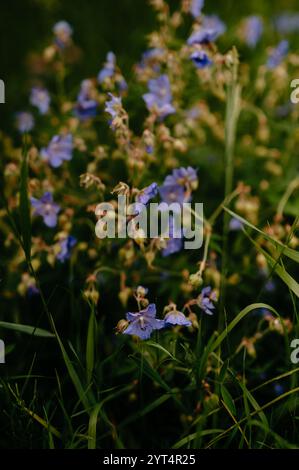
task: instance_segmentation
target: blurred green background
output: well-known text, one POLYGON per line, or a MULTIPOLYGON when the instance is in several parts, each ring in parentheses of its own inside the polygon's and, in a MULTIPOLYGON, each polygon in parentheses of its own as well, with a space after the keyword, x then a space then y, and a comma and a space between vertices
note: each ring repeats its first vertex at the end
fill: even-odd
MULTIPOLYGON (((107 51, 112 50, 117 54, 118 62, 125 74, 130 70, 131 65, 139 59, 142 52, 146 47, 146 36, 155 28, 155 16, 147 0, 15 0, 1 1, 0 10, 0 78, 6 82, 6 105, 1 105, 0 114, 0 126, 7 130, 11 125, 14 112, 27 105, 31 78, 28 72, 28 56, 33 51, 41 51, 51 40, 53 23, 64 18, 74 27, 74 41, 83 51, 80 63, 77 67, 77 84, 83 78, 96 75, 105 57, 107 51)), ((245 1, 235 0, 206 0, 204 12, 209 13, 217 13, 230 26, 234 26, 241 17, 251 14, 259 14, 270 19, 279 12, 298 9, 298 0, 250 0, 245 1)), ((170 7, 174 8, 179 4, 179 0, 169 0, 170 7)))

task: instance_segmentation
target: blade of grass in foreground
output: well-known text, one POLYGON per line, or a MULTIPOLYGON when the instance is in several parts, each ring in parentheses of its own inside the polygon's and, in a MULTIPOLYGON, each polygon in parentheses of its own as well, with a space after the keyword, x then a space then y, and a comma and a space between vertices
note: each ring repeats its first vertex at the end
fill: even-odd
POLYGON ((0 328, 3 328, 23 333, 40 337, 48 338, 52 338, 56 336, 55 335, 46 330, 27 325, 17 324, 1 321, 0 322, 0 328))

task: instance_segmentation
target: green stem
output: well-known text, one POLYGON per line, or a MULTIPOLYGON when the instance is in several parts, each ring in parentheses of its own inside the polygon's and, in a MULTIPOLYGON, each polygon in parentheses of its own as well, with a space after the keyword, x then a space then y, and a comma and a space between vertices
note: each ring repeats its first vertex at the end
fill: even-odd
MULTIPOLYGON (((237 124, 240 111, 240 106, 241 88, 239 83, 238 85, 238 64, 239 66, 238 55, 235 47, 232 51, 231 82, 228 84, 227 95, 226 113, 225 124, 225 199, 227 199, 232 192, 233 188, 234 168, 234 156, 236 137, 237 124)), ((226 287, 226 279, 228 271, 228 247, 229 215, 225 212, 223 222, 223 236, 222 259, 221 277, 220 298, 220 305, 218 331, 223 329, 225 313, 226 287)))

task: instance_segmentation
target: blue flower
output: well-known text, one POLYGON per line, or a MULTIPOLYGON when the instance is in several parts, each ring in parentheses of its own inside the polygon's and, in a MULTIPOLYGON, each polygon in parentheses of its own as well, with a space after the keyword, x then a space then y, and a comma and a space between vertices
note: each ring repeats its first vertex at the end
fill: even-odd
POLYGON ((159 187, 159 193, 163 202, 170 204, 176 202, 180 204, 181 204, 186 201, 185 200, 185 192, 183 186, 180 185, 176 183, 174 184, 170 184, 165 181, 163 185, 159 187))
POLYGON ((41 157, 50 164, 54 168, 58 167, 62 164, 64 160, 71 160, 72 156, 73 142, 73 138, 71 134, 65 135, 57 135, 52 138, 47 148, 41 148, 41 157))
POLYGON ((207 54, 203 51, 195 51, 190 55, 190 59, 193 61, 197 68, 201 69, 211 65, 212 63, 207 54))
POLYGON ((102 69, 99 73, 97 79, 98 77, 98 81, 101 85, 106 79, 107 78, 112 78, 115 72, 116 61, 116 57, 114 53, 109 51, 106 57, 106 61, 103 68, 102 69))
POLYGON ((272 52, 269 57, 267 62, 267 66, 269 69, 273 69, 277 67, 283 60, 287 54, 289 49, 289 44, 287 40, 282 40, 278 45, 272 52))
POLYGON ((107 100, 105 103, 106 107, 105 108, 105 112, 109 113, 111 116, 113 121, 119 114, 120 109, 122 108, 122 102, 121 97, 118 97, 112 94, 113 93, 108 93, 110 100, 111 101, 107 100))
POLYGON ((202 9, 204 5, 204 1, 206 0, 192 0, 191 6, 190 7, 190 11, 194 18, 198 18, 201 14, 202 9))
POLYGON ((170 204, 174 202, 182 203, 190 201, 191 195, 190 190, 197 187, 198 178, 196 170, 191 167, 184 168, 183 167, 173 170, 172 174, 167 176, 164 181, 162 186, 159 187, 159 192, 163 202, 170 204))
POLYGON ((230 219, 229 226, 229 230, 234 231, 238 231, 242 229, 243 227, 243 223, 238 219, 234 217, 230 219))
POLYGON ((254 16, 254 15, 247 18, 245 24, 245 40, 248 45, 252 48, 254 48, 257 44, 260 39, 263 32, 263 23, 261 19, 257 16, 254 16))
POLYGON ((96 116, 98 104, 93 95, 94 91, 93 85, 91 81, 87 79, 82 82, 81 85, 80 91, 77 98, 77 103, 75 109, 75 113, 78 118, 83 121, 96 116))
POLYGON ((28 132, 32 130, 34 126, 34 119, 31 113, 27 112, 18 112, 16 116, 16 125, 18 130, 22 133, 28 132))
POLYGON ((145 188, 138 194, 137 198, 137 202, 145 205, 158 194, 158 187, 157 183, 152 183, 152 184, 145 188))
POLYGON ((210 286, 203 288, 199 297, 198 302, 199 307, 207 314, 209 315, 213 315, 215 307, 212 302, 212 300, 216 300, 216 299, 215 295, 210 286))
POLYGON ((69 259, 71 255, 71 251, 72 249, 75 245, 77 241, 75 237, 71 236, 68 236, 59 241, 60 246, 60 250, 58 254, 57 255, 57 259, 62 263, 69 259))
POLYGON ((32 214, 42 216, 45 224, 49 227, 55 227, 57 223, 57 215, 60 210, 60 206, 53 201, 53 195, 49 192, 45 192, 41 199, 37 199, 33 197, 30 198, 31 204, 34 210, 32 214))
POLYGON ((138 336, 140 339, 145 340, 149 338, 154 330, 158 330, 164 328, 165 324, 163 320, 156 319, 156 308, 155 304, 149 304, 146 308, 136 313, 127 312, 126 317, 129 324, 122 334, 126 334, 138 336))
POLYGON ((288 34, 297 32, 299 29, 299 14, 294 12, 291 13, 287 12, 276 17, 274 21, 274 24, 279 33, 284 34, 288 34))
POLYGON ((169 80, 168 76, 164 74, 159 76, 158 78, 149 80, 148 85, 149 93, 144 94, 143 98, 149 111, 156 112, 161 119, 162 119, 171 114, 175 113, 175 109, 172 104, 172 97, 169 80))
POLYGON ((180 168, 172 170, 172 174, 167 176, 164 182, 164 184, 168 184, 173 185, 178 184, 184 186, 191 186, 192 188, 196 188, 198 180, 197 172, 198 171, 191 167, 186 168, 182 167, 180 168))
POLYGON ((165 257, 169 256, 182 250, 183 248, 183 233, 182 229, 179 234, 176 233, 176 237, 174 237, 174 219, 170 215, 169 220, 169 237, 166 241, 166 245, 164 249, 163 247, 162 254, 162 256, 165 257), (179 237, 177 236, 180 235, 179 237))
POLYGON ((185 315, 181 312, 176 310, 176 306, 174 309, 170 311, 166 314, 164 319, 165 323, 165 326, 179 325, 188 327, 192 325, 191 321, 187 319, 185 315))
POLYGON ((50 96, 47 90, 43 88, 37 87, 33 87, 31 91, 30 99, 30 103, 34 106, 38 108, 40 114, 46 114, 49 108, 50 102, 50 96))
POLYGON ((193 32, 187 41, 187 45, 204 44, 208 44, 215 41, 219 36, 225 32, 226 27, 222 21, 215 15, 206 16, 201 27, 193 32))
POLYGON ((54 25, 53 30, 54 35, 55 33, 56 39, 56 43, 59 48, 63 49, 70 41, 71 37, 73 33, 73 30, 69 23, 65 21, 59 21, 54 25))

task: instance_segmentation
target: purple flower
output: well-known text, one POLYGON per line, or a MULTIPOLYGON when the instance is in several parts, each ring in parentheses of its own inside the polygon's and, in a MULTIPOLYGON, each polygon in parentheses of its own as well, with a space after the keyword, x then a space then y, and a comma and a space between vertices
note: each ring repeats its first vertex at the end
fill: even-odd
POLYGON ((71 255, 71 251, 77 241, 75 237, 71 236, 68 236, 59 241, 60 247, 60 251, 57 256, 57 259, 62 263, 69 259, 71 255))
POLYGON ((267 62, 267 66, 269 69, 273 69, 277 67, 283 60, 286 55, 287 55, 289 48, 289 42, 286 40, 282 40, 278 45, 272 52, 269 57, 267 62))
POLYGON ((175 113, 175 109, 172 104, 172 96, 171 92, 169 79, 167 75, 160 75, 158 78, 149 80, 148 85, 149 92, 143 95, 143 98, 149 111, 153 111, 157 113, 161 119, 162 119, 171 114, 175 113))
POLYGON ((137 202, 145 205, 158 194, 158 187, 157 183, 152 183, 152 184, 145 188, 138 194, 137 198, 137 202))
POLYGON ((54 25, 53 30, 54 35, 55 33, 56 39, 56 43, 58 47, 63 49, 70 41, 71 37, 73 33, 73 30, 69 23, 65 21, 59 21, 54 25))
POLYGON ((37 199, 33 197, 30 198, 31 204, 34 210, 33 214, 42 216, 45 224, 49 227, 55 227, 57 223, 57 215, 60 210, 60 206, 53 201, 53 195, 49 192, 45 192, 41 199, 37 199))
POLYGON ((178 184, 184 186, 189 186, 193 187, 196 186, 198 181, 197 170, 191 167, 186 167, 188 168, 181 167, 181 168, 173 170, 171 175, 167 176, 164 182, 164 184, 169 184, 173 185, 178 184))
POLYGON ((30 103, 34 106, 38 108, 40 114, 46 114, 49 108, 50 102, 50 96, 47 90, 43 88, 37 87, 33 87, 31 91, 30 99, 30 103))
POLYGON ((248 45, 252 48, 254 48, 257 44, 260 39, 263 32, 263 23, 261 19, 257 16, 252 16, 248 17, 245 22, 245 40, 248 45))
POLYGON ((32 130, 34 126, 34 119, 31 113, 27 112, 18 112, 16 116, 16 121, 17 129, 22 133, 28 132, 32 130))
POLYGON ((212 300, 216 300, 216 298, 215 294, 210 286, 203 288, 199 297, 198 305, 205 313, 209 315, 213 315, 215 307, 212 302, 212 300))
POLYGON ((234 231, 238 231, 242 229, 243 227, 243 223, 238 219, 234 217, 230 219, 229 226, 229 230, 234 231))
POLYGON ((181 229, 179 234, 177 233, 175 234, 176 236, 174 236, 174 220, 170 215, 169 220, 169 237, 166 242, 166 246, 162 251, 162 256, 165 257, 178 252, 182 250, 183 246, 183 233, 181 229))
POLYGON ((196 66, 197 68, 201 69, 211 65, 212 63, 207 54, 203 51, 194 51, 190 56, 190 58, 196 66))
POLYGON ((156 308, 155 304, 149 304, 146 308, 136 313, 127 312, 126 317, 129 323, 128 327, 123 331, 123 334, 126 334, 138 336, 140 339, 145 340, 149 338, 154 330, 158 330, 164 328, 165 324, 163 320, 156 319, 156 308))
POLYGON ((201 27, 193 32, 187 41, 187 45, 203 44, 207 44, 215 41, 219 36, 225 32, 226 28, 223 22, 215 15, 206 16, 201 27))
POLYGON ((99 83, 102 84, 106 79, 107 78, 112 78, 115 72, 116 61, 116 57, 114 53, 109 51, 106 57, 106 61, 103 68, 102 69, 99 73, 97 78, 99 83))
POLYGON ((71 160, 72 156, 73 142, 73 138, 71 134, 65 135, 57 135, 52 138, 47 148, 41 148, 41 157, 50 164, 54 168, 60 167, 64 160, 71 160))
POLYGON ((299 14, 294 12, 286 12, 276 17, 274 21, 274 24, 279 33, 284 34, 294 33, 298 31, 299 29, 299 14))
POLYGON ((112 94, 113 93, 108 93, 110 100, 111 101, 107 100, 105 103, 106 107, 105 108, 105 112, 109 113, 111 115, 112 119, 112 120, 116 118, 118 116, 119 112, 122 107, 122 102, 121 97, 118 97, 112 94))
POLYGON ((165 316, 164 320, 165 322, 165 326, 176 325, 184 326, 188 327, 192 325, 191 321, 187 319, 185 315, 181 312, 180 312, 175 309, 168 312, 165 316))
POLYGON ((166 180, 163 185, 159 187, 159 193, 163 202, 170 204, 176 202, 177 202, 181 204, 186 201, 185 200, 185 193, 184 188, 180 185, 176 183, 177 184, 168 184, 167 185, 166 180))
POLYGON ((201 15, 201 11, 204 5, 204 1, 206 0, 192 0, 192 2, 190 8, 190 13, 194 16, 192 17, 197 18, 201 15))
POLYGON ((97 112, 98 103, 93 97, 93 92, 94 90, 92 82, 87 79, 81 83, 81 87, 77 99, 77 103, 75 109, 75 113, 78 118, 83 121, 96 116, 97 112))

